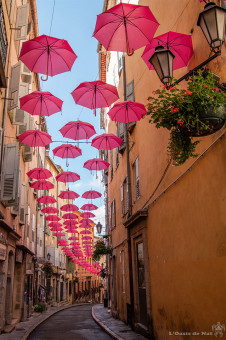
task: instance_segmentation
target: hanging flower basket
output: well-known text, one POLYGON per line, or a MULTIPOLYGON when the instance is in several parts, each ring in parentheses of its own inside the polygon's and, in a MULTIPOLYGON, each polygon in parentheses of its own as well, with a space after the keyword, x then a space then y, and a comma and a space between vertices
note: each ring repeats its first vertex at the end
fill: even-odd
POLYGON ((182 164, 190 157, 196 157, 195 148, 199 141, 193 141, 191 137, 200 137, 212 134, 222 128, 225 122, 226 114, 226 96, 221 90, 216 87, 216 81, 213 74, 209 72, 205 74, 199 72, 189 79, 187 89, 179 89, 177 85, 168 89, 164 86, 161 90, 154 91, 155 96, 148 98, 149 102, 148 111, 150 118, 149 122, 156 124, 157 128, 163 127, 171 131, 168 148, 168 152, 174 161, 175 166, 182 164))
POLYGON ((47 262, 43 264, 41 268, 41 270, 45 273, 46 277, 51 277, 53 274, 53 268, 51 264, 52 263, 47 262))
POLYGON ((111 254, 112 250, 110 246, 106 246, 104 242, 105 241, 98 241, 94 247, 94 249, 92 257, 95 262, 98 262, 100 260, 101 256, 109 254, 111 254))

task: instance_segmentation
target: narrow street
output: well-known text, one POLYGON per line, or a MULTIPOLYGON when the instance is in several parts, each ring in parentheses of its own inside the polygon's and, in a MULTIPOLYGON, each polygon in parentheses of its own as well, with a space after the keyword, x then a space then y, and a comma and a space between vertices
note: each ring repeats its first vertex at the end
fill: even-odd
POLYGON ((93 305, 84 305, 70 308, 60 312, 54 315, 48 319, 35 329, 28 338, 28 340, 40 340, 56 339, 54 340, 69 339, 90 340, 94 339, 103 340, 107 340, 112 339, 109 335, 104 332, 95 322, 92 318, 91 311, 93 305))

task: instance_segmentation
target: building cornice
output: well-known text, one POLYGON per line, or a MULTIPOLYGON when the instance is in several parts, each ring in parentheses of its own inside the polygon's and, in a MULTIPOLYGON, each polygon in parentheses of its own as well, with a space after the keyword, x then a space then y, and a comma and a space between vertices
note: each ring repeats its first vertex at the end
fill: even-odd
POLYGON ((129 217, 123 224, 126 228, 128 228, 132 227, 136 224, 137 224, 141 221, 147 218, 148 214, 148 209, 143 209, 136 211, 136 213, 129 217))

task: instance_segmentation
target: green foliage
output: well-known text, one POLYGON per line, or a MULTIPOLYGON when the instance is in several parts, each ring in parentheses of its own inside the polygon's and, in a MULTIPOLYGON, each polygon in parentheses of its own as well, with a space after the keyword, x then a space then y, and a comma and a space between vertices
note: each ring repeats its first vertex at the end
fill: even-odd
POLYGON ((42 312, 41 313, 46 310, 46 305, 41 303, 37 304, 39 305, 35 305, 34 310, 36 312, 40 312, 38 313, 42 312))
POLYGON ((157 128, 163 127, 171 131, 171 135, 168 147, 168 154, 175 160, 177 165, 184 163, 189 157, 196 157, 195 148, 198 142, 193 142, 189 133, 196 131, 196 135, 202 134, 201 132, 205 130, 210 131, 213 129, 208 120, 204 119, 203 118, 204 113, 211 111, 219 116, 219 112, 221 111, 221 118, 225 119, 226 96, 216 86, 216 81, 212 73, 208 73, 204 75, 200 72, 189 79, 187 89, 179 89, 178 85, 172 86, 167 89, 165 85, 161 90, 154 91, 155 97, 149 97, 148 115, 150 116, 149 122, 156 124, 157 128))
POLYGON ((110 246, 106 246, 104 242, 105 241, 99 241, 95 244, 93 253, 92 257, 95 262, 98 262, 100 260, 101 256, 109 254, 111 254, 112 250, 110 246))
POLYGON ((41 268, 41 269, 45 274, 47 277, 51 277, 53 274, 53 268, 51 264, 52 263, 47 262, 43 264, 41 268))

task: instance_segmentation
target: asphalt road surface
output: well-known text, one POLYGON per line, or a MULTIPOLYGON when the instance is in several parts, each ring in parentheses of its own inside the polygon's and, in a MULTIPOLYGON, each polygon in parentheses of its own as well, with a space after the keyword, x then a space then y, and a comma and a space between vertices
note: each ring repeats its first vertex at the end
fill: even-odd
POLYGON ((95 322, 92 317, 91 313, 92 305, 84 305, 80 306, 76 306, 62 311, 57 313, 48 319, 35 329, 28 338, 28 340, 68 340, 72 339, 79 340, 112 340, 112 338, 101 329, 95 322))

